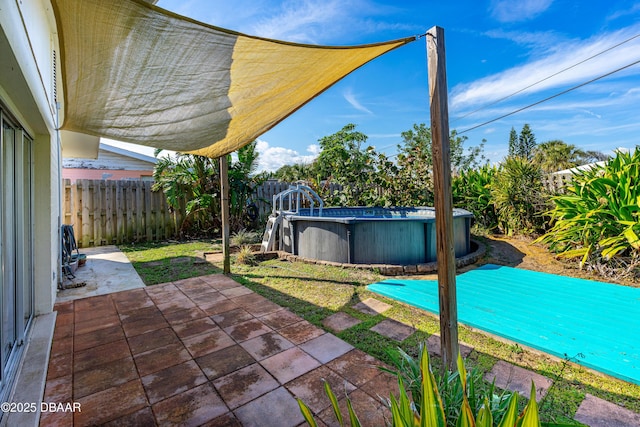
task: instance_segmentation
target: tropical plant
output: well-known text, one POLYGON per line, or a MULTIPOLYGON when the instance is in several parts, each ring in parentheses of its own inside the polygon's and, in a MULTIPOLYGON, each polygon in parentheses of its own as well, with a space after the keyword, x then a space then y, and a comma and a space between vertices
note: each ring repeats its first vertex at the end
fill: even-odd
POLYGON ((220 199, 219 194, 219 175, 217 166, 212 159, 201 156, 177 153, 175 157, 167 155, 160 158, 155 166, 153 175, 155 182, 152 187, 154 191, 162 190, 167 198, 167 202, 171 209, 179 212, 184 216, 181 226, 181 232, 191 231, 200 234, 209 234, 220 227, 218 216, 220 199))
MULTIPOLYGON (((458 357, 458 369, 462 401, 457 412, 457 418, 453 420, 448 420, 447 416, 430 363, 428 353, 425 345, 421 351, 419 364, 421 393, 419 402, 410 400, 405 390, 402 376, 398 376, 399 398, 391 394, 387 402, 391 412, 391 425, 395 427, 416 427, 420 426, 445 427, 449 425, 464 427, 470 426, 487 427, 510 427, 514 426, 523 427, 540 427, 538 407, 535 397, 535 387, 532 383, 531 398, 522 413, 518 414, 518 393, 510 394, 507 404, 507 409, 500 420, 494 420, 491 411, 491 402, 485 398, 475 413, 471 406, 468 396, 472 384, 467 383, 467 374, 461 356, 458 357)), ((337 399, 329 385, 325 381, 325 391, 329 397, 334 413, 340 426, 345 426, 345 421, 341 413, 337 399)), ((309 426, 316 427, 317 425, 310 408, 298 398, 298 403, 302 414, 309 426)), ((354 427, 362 426, 347 395, 346 401, 350 425, 354 427)))
POLYGON ((582 160, 587 154, 582 150, 577 148, 572 144, 568 144, 560 140, 552 140, 540 144, 535 147, 533 155, 533 161, 541 166, 542 172, 554 172, 562 170, 569 169, 582 164, 582 160))
POLYGON ((602 256, 605 260, 618 256, 636 256, 640 254, 640 187, 636 184, 640 173, 640 149, 636 149, 634 153, 626 153, 618 152, 614 158, 601 167, 588 168, 575 174, 571 182, 565 189, 565 194, 551 198, 555 206, 549 213, 554 222, 553 227, 539 241, 547 243, 551 250, 566 258, 581 257, 581 267, 592 256, 602 256))
POLYGON ((256 149, 257 142, 255 141, 237 150, 237 161, 230 163, 229 173, 230 219, 230 226, 232 230, 239 230, 243 228, 253 227, 255 218, 252 218, 247 212, 250 197, 254 192, 255 187, 259 185, 266 180, 266 175, 262 174, 256 174, 259 154, 256 149))
MULTIPOLYGON (((178 153, 174 156, 166 155, 158 159, 153 176, 155 181, 153 191, 161 190, 165 193, 169 207, 183 216, 180 232, 201 235, 215 234, 220 228, 220 179, 218 162, 212 158, 188 154, 178 153)), ((238 150, 236 162, 230 162, 229 174, 230 198, 230 224, 232 230, 237 230, 251 225, 246 212, 249 197, 253 192, 254 187, 263 181, 263 177, 255 174, 258 155, 255 141, 238 150)))
POLYGON ((491 193, 492 184, 497 172, 496 167, 485 165, 479 168, 465 171, 452 178, 452 188, 453 202, 455 207, 466 209, 474 214, 474 220, 476 227, 481 230, 490 232, 494 230, 498 227, 498 220, 491 193))
MULTIPOLYGON (((460 377, 462 371, 453 371, 445 370, 434 374, 438 391, 442 400, 446 418, 448 422, 448 427, 455 427, 456 420, 460 418, 464 401, 465 393, 473 414, 478 414, 485 401, 490 402, 489 408, 493 420, 502 419, 507 411, 509 401, 513 392, 505 390, 499 393, 493 384, 484 382, 482 372, 475 368, 468 372, 465 371, 466 377, 463 381, 460 377), (465 390, 462 386, 464 381, 468 386, 465 390)), ((398 347, 397 351, 388 352, 395 369, 379 368, 401 378, 410 394, 416 408, 419 412, 422 399, 422 391, 420 362, 398 347)), ((422 355, 424 348, 424 344, 420 343, 418 354, 422 355)))
POLYGON ((542 173, 539 166, 522 157, 507 157, 496 174, 491 189, 491 194, 497 215, 499 228, 505 233, 509 235, 521 233, 537 233, 544 231, 545 221, 542 214, 548 210, 547 197, 543 192, 542 173))

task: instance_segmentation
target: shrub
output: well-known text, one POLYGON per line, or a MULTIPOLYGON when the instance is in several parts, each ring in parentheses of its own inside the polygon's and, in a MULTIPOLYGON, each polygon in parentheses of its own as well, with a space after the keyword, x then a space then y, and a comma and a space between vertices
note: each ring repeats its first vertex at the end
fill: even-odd
POLYGON ((254 254, 250 245, 243 245, 240 249, 236 256, 236 262, 240 264, 249 265, 256 265, 256 258, 254 254))
POLYGON ((498 220, 491 193, 491 186, 498 169, 494 167, 486 165, 480 168, 464 171, 452 179, 452 188, 454 206, 468 210, 474 214, 474 220, 477 228, 489 232, 495 230, 498 226, 498 220))
POLYGON ((260 242, 261 236, 259 232, 253 231, 249 231, 243 228, 231 236, 231 244, 235 246, 242 246, 242 245, 258 243, 260 242))
POLYGON ((549 213, 555 222, 550 231, 538 240, 548 244, 551 250, 566 258, 581 257, 581 267, 589 258, 601 257, 607 259, 618 256, 638 256, 640 249, 640 188, 637 184, 637 180, 640 175, 640 149, 636 149, 634 153, 619 153, 603 166, 584 170, 575 174, 565 193, 551 198, 555 206, 549 213))
POLYGON ((523 158, 517 157, 508 157, 497 172, 491 188, 491 194, 497 215, 499 228, 508 235, 538 233, 544 231, 545 221, 542 214, 548 210, 547 199, 543 191, 542 178, 542 173, 539 166, 523 158))

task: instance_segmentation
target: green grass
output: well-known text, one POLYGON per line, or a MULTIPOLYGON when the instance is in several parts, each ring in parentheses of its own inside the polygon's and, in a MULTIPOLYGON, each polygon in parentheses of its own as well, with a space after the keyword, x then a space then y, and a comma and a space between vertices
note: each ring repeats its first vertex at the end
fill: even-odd
POLYGON ((220 240, 203 240, 184 243, 159 242, 123 245, 119 247, 127 256, 145 284, 150 285, 198 276, 216 273, 223 271, 214 265, 202 261, 203 252, 214 252, 222 250, 220 240))
MULTIPOLYGON (((384 279, 378 274, 368 271, 274 260, 261 262, 254 266, 237 264, 232 256, 232 278, 247 287, 297 314, 317 326, 323 328, 322 321, 329 316, 340 311, 362 320, 360 324, 335 335, 386 363, 391 361, 388 354, 398 347, 417 357, 418 344, 439 331, 439 319, 430 314, 369 292, 365 285, 384 279), (417 332, 400 344, 369 330, 373 326, 388 317, 413 326, 417 332), (373 296, 393 306, 382 315, 371 316, 353 309, 352 305, 373 296)), ((640 413, 640 386, 594 373, 573 363, 567 363, 513 344, 504 343, 485 334, 459 325, 459 340, 472 346, 476 349, 466 361, 468 369, 475 367, 487 373, 499 359, 535 371, 555 380, 555 384, 541 405, 541 417, 546 421, 576 423, 572 419, 586 392, 640 413)), ((220 250, 220 241, 199 241, 186 243, 130 245, 121 247, 147 285, 221 272, 221 264, 194 264, 198 253, 220 250)), ((434 366, 439 366, 439 358, 434 358, 434 366)), ((576 355, 567 355, 572 362, 576 355)))

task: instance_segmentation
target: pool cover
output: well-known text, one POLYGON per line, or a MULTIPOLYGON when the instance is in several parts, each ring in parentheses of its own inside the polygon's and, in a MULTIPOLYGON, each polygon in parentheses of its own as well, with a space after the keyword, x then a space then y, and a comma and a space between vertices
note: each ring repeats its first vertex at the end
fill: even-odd
MULTIPOLYGON (((584 366, 636 384, 640 384, 640 289, 489 264, 457 276, 458 321, 467 325, 562 358, 567 357, 584 366)), ((434 313, 438 314, 438 281, 390 279, 369 285, 368 289, 379 294, 434 313)))

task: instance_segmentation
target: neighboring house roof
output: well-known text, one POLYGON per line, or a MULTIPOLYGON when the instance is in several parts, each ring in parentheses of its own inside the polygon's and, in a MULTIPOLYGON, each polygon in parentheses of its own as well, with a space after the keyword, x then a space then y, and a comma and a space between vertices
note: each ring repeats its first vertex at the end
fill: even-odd
POLYGON ((563 170, 551 173, 553 174, 551 175, 564 175, 573 174, 581 171, 595 168, 604 166, 606 163, 606 161, 600 161, 598 162, 582 165, 572 168, 563 170))
POLYGON ((63 158, 63 168, 78 169, 95 169, 118 170, 152 170, 157 162, 157 158, 110 145, 104 143, 100 143, 97 159, 63 158))

